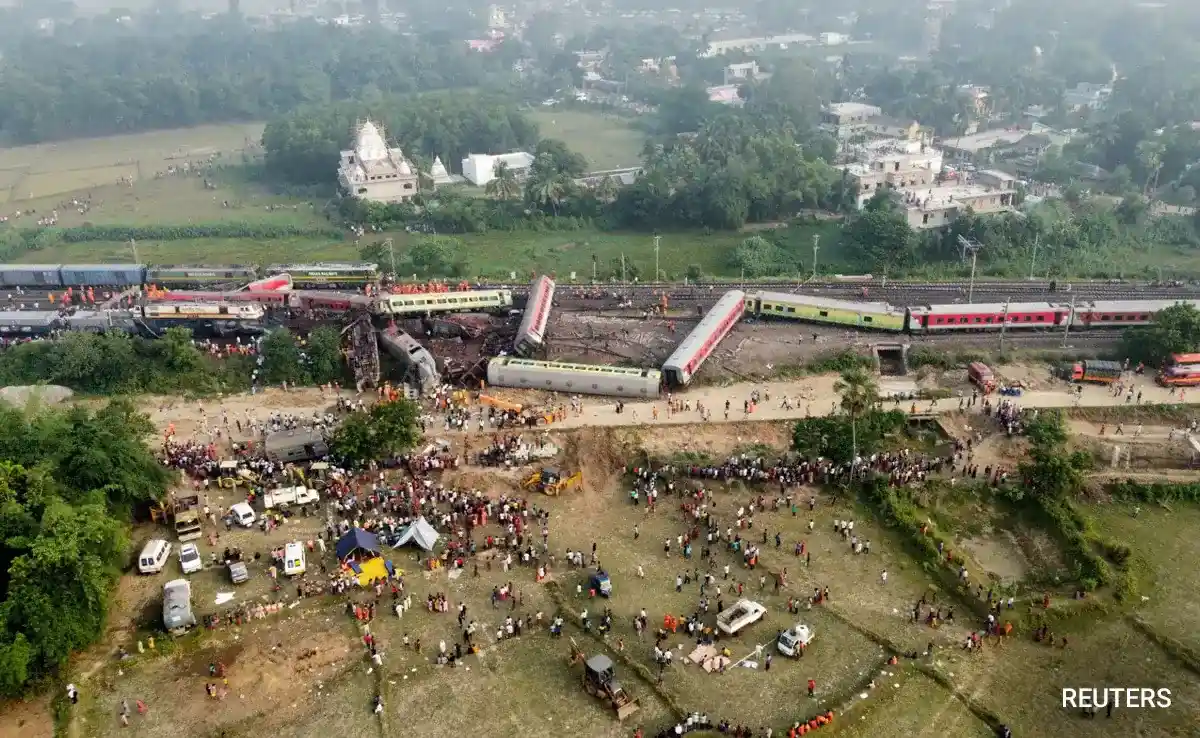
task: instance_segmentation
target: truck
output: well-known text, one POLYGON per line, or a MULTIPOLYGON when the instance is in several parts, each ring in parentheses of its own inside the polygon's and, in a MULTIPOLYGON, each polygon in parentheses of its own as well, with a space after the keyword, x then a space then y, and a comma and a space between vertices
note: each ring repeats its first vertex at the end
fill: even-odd
POLYGON ((182 495, 177 494, 172 496, 173 508, 173 520, 176 536, 181 543, 202 538, 202 521, 198 494, 182 495))
POLYGON ((980 362, 971 362, 968 366, 968 378, 970 382, 978 386, 983 394, 988 394, 994 391, 997 385, 994 374, 989 366, 980 362))
POLYGON ((320 496, 316 490, 302 486, 276 488, 265 493, 263 497, 264 509, 269 510, 278 507, 292 505, 302 505, 318 501, 320 496))
POLYGON ((776 648, 782 654, 788 656, 798 656, 802 649, 808 646, 813 636, 811 629, 807 625, 797 624, 792 627, 779 633, 776 640, 776 648))
POLYGON ((1076 362, 1070 366, 1065 378, 1075 382, 1089 382, 1107 384, 1115 383, 1123 373, 1123 366, 1119 362, 1091 360, 1076 362))
POLYGON ((717 625, 719 630, 726 635, 734 635, 748 626, 762 619, 766 612, 766 606, 750 600, 742 599, 737 601, 731 606, 717 615, 717 625))

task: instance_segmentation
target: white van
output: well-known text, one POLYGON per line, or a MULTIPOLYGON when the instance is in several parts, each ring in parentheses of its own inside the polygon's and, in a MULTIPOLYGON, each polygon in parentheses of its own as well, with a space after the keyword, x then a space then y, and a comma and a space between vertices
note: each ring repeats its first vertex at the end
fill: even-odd
POLYGON ((137 566, 140 574, 157 574, 164 569, 172 551, 172 545, 164 539, 151 539, 144 547, 138 557, 137 566))
POLYGON ((283 571, 286 576, 295 576, 305 573, 306 566, 304 545, 300 542, 289 542, 285 544, 283 571))
POLYGON ((230 512, 235 522, 242 527, 250 527, 254 525, 256 518, 253 508, 246 502, 235 503, 231 508, 230 512))

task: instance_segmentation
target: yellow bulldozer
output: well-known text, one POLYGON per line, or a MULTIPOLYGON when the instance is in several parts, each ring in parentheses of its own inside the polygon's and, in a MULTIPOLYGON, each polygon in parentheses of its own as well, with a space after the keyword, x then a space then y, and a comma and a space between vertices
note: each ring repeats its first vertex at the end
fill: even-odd
POLYGON ((523 483, 524 489, 536 489, 550 496, 555 496, 564 490, 576 486, 582 482, 582 472, 577 472, 568 476, 564 476, 561 471, 553 468, 545 468, 530 475, 523 483))

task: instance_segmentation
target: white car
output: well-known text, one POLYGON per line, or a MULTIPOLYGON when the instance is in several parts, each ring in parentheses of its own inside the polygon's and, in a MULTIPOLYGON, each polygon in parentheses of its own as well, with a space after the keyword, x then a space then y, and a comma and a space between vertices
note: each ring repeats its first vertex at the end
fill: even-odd
POLYGON ((185 575, 201 571, 203 567, 203 561, 198 547, 192 543, 187 543, 179 547, 178 553, 182 571, 185 575))

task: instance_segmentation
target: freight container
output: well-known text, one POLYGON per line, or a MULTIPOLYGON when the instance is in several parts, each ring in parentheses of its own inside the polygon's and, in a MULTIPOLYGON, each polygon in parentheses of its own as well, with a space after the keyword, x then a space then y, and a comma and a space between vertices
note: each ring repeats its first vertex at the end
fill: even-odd
POLYGON ((62 285, 70 287, 96 287, 105 286, 126 287, 143 284, 145 276, 145 266, 136 264, 94 264, 90 265, 63 265, 61 272, 62 285))
POLYGON ((61 286, 61 265, 5 265, 0 270, 0 286, 7 287, 40 287, 57 288, 61 286))

